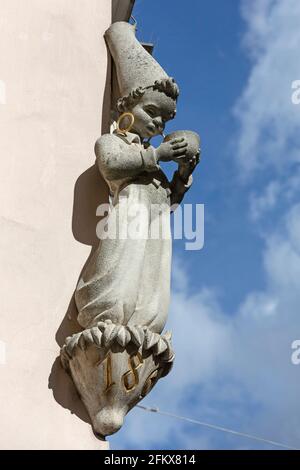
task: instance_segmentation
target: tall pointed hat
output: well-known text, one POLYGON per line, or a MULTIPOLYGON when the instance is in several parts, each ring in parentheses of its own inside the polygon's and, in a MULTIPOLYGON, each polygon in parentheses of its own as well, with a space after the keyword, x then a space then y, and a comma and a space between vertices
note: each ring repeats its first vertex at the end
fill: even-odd
POLYGON ((105 36, 106 41, 115 64, 121 96, 126 96, 134 90, 140 87, 145 88, 153 86, 157 80, 164 80, 169 78, 167 74, 152 56, 148 53, 137 39, 135 26, 125 22, 116 22, 106 31, 105 36))

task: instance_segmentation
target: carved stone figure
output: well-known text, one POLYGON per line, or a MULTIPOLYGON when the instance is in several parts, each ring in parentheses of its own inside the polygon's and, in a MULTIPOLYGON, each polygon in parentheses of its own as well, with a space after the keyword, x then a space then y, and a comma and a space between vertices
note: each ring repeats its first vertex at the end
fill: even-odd
POLYGON ((150 391, 158 379, 169 372, 174 356, 170 343, 170 334, 161 335, 167 319, 169 304, 172 243, 170 229, 170 214, 174 204, 179 204, 192 183, 192 174, 199 161, 199 137, 194 132, 180 131, 167 137, 157 149, 150 145, 150 138, 163 133, 166 122, 174 118, 179 90, 177 85, 136 39, 134 26, 123 21, 112 25, 104 35, 115 64, 121 97, 117 104, 119 115, 117 129, 112 133, 101 136, 95 146, 98 167, 109 187, 111 195, 110 211, 104 223, 99 246, 83 272, 76 289, 75 298, 78 311, 78 321, 85 331, 68 338, 61 352, 62 363, 71 375, 78 391, 90 415, 95 433, 102 438, 117 431, 122 426, 125 415, 134 406, 150 391), (179 167, 170 183, 159 164, 160 162, 176 161, 179 167), (163 227, 163 233, 158 232, 153 236, 153 227, 163 227), (138 237, 132 236, 132 227, 138 230, 138 237), (115 228, 114 236, 107 236, 109 229, 115 228))

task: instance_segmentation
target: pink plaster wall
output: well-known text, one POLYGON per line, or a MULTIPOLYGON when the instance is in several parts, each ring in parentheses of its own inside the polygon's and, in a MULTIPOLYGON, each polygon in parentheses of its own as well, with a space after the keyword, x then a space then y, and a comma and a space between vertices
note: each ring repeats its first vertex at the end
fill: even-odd
POLYGON ((70 380, 61 369, 57 356, 65 336, 76 330, 75 311, 72 295, 81 270, 95 243, 96 206, 107 197, 106 188, 94 166, 94 142, 100 136, 102 123, 108 123, 109 86, 104 97, 107 74, 107 53, 102 35, 111 22, 111 0, 1 0, 0 29, 0 205, 0 279, 1 283, 0 332, 0 449, 99 449, 104 446, 93 435, 85 412, 70 380), (103 99, 105 104, 102 116, 103 99))

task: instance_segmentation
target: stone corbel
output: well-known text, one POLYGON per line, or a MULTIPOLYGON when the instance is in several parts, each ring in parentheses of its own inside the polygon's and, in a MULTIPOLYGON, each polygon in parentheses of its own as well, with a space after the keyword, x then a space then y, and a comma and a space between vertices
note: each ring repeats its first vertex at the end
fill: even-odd
POLYGON ((170 333, 162 335, 153 332, 146 327, 140 326, 125 326, 114 324, 109 319, 104 322, 100 322, 94 327, 87 329, 68 338, 61 351, 61 360, 64 368, 71 376, 83 402, 90 416, 95 434, 101 438, 116 432, 120 429, 127 413, 141 400, 149 393, 159 379, 167 375, 173 364, 174 354, 170 343, 171 337, 170 333))

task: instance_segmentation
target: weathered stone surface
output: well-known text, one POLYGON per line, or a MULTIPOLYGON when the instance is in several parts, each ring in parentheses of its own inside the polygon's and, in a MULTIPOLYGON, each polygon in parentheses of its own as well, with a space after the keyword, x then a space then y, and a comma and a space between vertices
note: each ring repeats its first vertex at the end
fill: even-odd
POLYGON ((168 373, 172 366, 174 355, 170 345, 168 335, 163 336, 156 334, 145 328, 143 339, 140 346, 136 345, 137 327, 132 334, 131 328, 113 324, 106 323, 104 329, 102 324, 86 330, 67 339, 66 343, 61 352, 61 358, 63 366, 71 375, 83 402, 90 416, 95 434, 101 439, 120 430, 127 412, 132 408, 149 393, 157 381, 168 373), (106 332, 113 339, 108 347, 99 345, 99 335, 106 338, 106 332), (97 341, 90 341, 94 336, 97 341), (161 343, 164 347, 156 347, 161 343))

